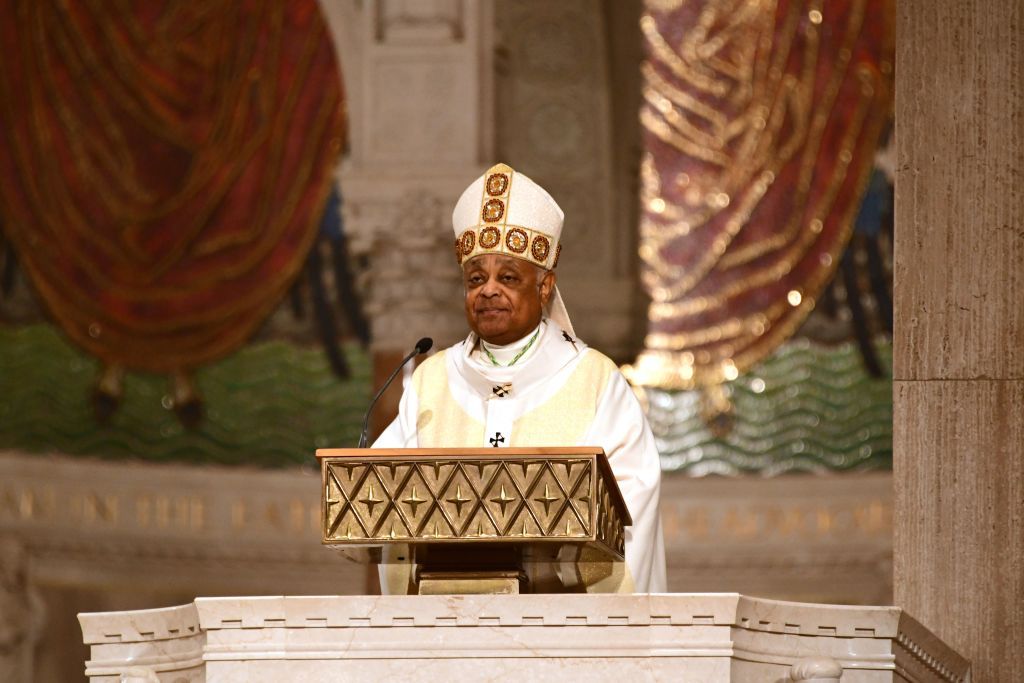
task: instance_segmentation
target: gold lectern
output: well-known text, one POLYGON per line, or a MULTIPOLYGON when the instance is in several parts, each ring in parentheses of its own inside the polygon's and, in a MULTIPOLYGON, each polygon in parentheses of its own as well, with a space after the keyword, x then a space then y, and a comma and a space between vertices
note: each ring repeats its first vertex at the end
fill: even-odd
POLYGON ((322 475, 322 541, 364 561, 403 564, 411 566, 409 591, 422 593, 509 593, 582 592, 613 576, 624 558, 624 528, 632 522, 603 450, 595 447, 563 448, 443 449, 318 449, 322 475))

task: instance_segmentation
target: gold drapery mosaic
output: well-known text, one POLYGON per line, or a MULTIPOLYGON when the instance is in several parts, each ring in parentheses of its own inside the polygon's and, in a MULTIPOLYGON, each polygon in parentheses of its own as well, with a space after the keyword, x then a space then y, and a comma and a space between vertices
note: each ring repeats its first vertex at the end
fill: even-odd
POLYGON ((0 4, 0 31, 6 55, 0 64, 0 225, 56 322, 75 343, 109 364, 160 372, 188 369, 227 354, 243 343, 276 305, 303 264, 318 227, 336 159, 343 145, 344 101, 332 44, 315 0, 287 2, 48 2, 17 0, 0 4))
POLYGON ((772 352, 798 328, 832 275, 847 244, 883 127, 890 120, 892 103, 894 6, 892 0, 647 0, 641 26, 646 48, 641 116, 645 145, 641 174, 642 209, 640 250, 643 283, 651 298, 645 348, 635 364, 624 369, 633 383, 672 389, 712 386, 733 379, 772 352))

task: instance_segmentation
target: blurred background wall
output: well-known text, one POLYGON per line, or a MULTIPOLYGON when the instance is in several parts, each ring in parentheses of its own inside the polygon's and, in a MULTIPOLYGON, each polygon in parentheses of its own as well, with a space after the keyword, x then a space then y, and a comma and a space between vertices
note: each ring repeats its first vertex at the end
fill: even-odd
MULTIPOLYGON (((670 591, 737 591, 786 599, 879 604, 892 600, 892 3, 882 0, 703 0, 502 0, 311 0, 292 3, 10 3, 0 10, 0 30, 9 56, 0 67, 0 621, 0 663, 30 680, 81 680, 85 656, 75 613, 178 604, 199 595, 358 593, 376 589, 372 573, 319 547, 317 447, 354 445, 365 405, 373 389, 420 336, 431 335, 440 348, 465 336, 459 275, 451 254, 450 210, 463 187, 494 162, 504 161, 546 186, 567 214, 559 283, 580 336, 621 363, 647 410, 662 453, 664 515, 670 591)), ((374 417, 378 431, 393 415, 400 390, 395 386, 374 417)))

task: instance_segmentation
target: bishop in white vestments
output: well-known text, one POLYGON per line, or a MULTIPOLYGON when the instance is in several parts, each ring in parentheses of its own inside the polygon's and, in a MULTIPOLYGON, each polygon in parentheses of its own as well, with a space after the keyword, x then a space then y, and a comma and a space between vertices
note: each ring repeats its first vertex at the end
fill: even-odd
POLYGON ((577 338, 555 283, 564 213, 545 190, 524 175, 500 163, 468 186, 453 211, 456 257, 463 270, 466 317, 472 331, 466 339, 430 357, 417 368, 402 397, 398 416, 375 443, 373 447, 421 447, 599 446, 604 449, 633 521, 626 529, 625 566, 612 590, 663 593, 666 589, 664 551, 659 512, 660 463, 654 440, 638 400, 612 361, 577 338))

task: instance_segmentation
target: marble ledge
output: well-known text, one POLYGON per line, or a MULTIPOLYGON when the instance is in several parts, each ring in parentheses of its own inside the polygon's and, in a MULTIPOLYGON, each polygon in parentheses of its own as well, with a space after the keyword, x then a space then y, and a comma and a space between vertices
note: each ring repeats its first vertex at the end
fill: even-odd
POLYGON ((282 680, 282 666, 308 667, 309 676, 292 677, 296 669, 289 669, 288 680, 315 680, 326 675, 360 675, 371 681, 389 666, 425 673, 426 669, 408 669, 415 661, 437 674, 462 668, 469 672, 481 657, 510 672, 525 667, 545 679, 569 660, 613 680, 612 670, 628 673, 631 661, 651 668, 653 680, 673 680, 682 669, 701 681, 773 681, 796 665, 809 676, 793 680, 840 680, 812 675, 814 671, 842 671, 844 683, 900 680, 965 682, 970 665, 898 608, 797 603, 723 594, 372 596, 293 596, 197 598, 193 604, 161 609, 79 615, 86 644, 92 647, 86 673, 94 680, 120 680, 128 666, 147 666, 157 681, 237 680, 217 674, 259 662, 260 675, 245 681, 282 680))
POLYGON ((733 593, 714 594, 553 595, 358 596, 276 596, 197 598, 193 605, 129 612, 86 613, 79 615, 86 644, 155 640, 209 630, 274 628, 320 628, 486 626, 514 627, 529 626, 732 626, 753 631, 784 634, 854 638, 896 638, 901 614, 900 608, 806 604, 755 598, 733 593))
POLYGON ((197 635, 201 632, 200 620, 195 603, 177 606, 133 611, 117 611, 79 614, 79 620, 83 633, 84 644, 130 643, 172 639, 197 635))
POLYGON ((648 595, 625 595, 416 596, 412 599, 402 596, 223 598, 200 598, 195 602, 203 628, 256 628, 275 624, 285 626, 372 627, 414 626, 567 626, 729 625, 769 632, 825 635, 881 637, 895 637, 899 613, 898 608, 821 606, 757 599, 735 594, 652 594, 648 595))

